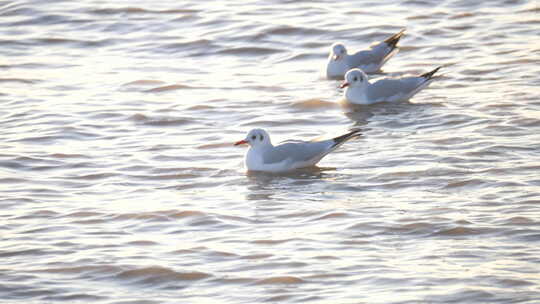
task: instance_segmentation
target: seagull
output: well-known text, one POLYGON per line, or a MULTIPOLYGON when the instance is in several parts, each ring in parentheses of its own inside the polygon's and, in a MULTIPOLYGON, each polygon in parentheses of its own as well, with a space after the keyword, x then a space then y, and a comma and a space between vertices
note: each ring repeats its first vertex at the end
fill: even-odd
POLYGON ((345 47, 342 43, 334 43, 331 47, 330 53, 328 58, 326 74, 328 79, 343 79, 343 77, 347 71, 353 68, 360 68, 367 73, 373 73, 379 71, 384 64, 394 55, 399 51, 397 44, 402 36, 404 35, 405 29, 402 29, 401 31, 393 35, 381 42, 375 42, 368 48, 349 55, 345 47))
POLYGON ((387 77, 379 79, 372 83, 368 79, 367 75, 361 69, 353 69, 347 72, 345 76, 345 81, 339 88, 345 88, 345 97, 347 101, 352 104, 368 105, 380 102, 395 102, 408 100, 417 93, 429 85, 434 78, 433 75, 442 67, 438 67, 433 70, 418 76, 410 76, 395 78, 391 78, 387 77))
POLYGON ((315 165, 325 156, 340 146, 348 140, 354 137, 360 136, 360 130, 354 130, 346 134, 331 139, 318 141, 314 140, 310 141, 288 140, 276 146, 272 144, 269 134, 264 129, 252 129, 247 135, 245 139, 238 141, 234 145, 248 144, 250 147, 245 156, 245 166, 249 171, 278 172, 285 172, 300 168, 310 167, 315 165))

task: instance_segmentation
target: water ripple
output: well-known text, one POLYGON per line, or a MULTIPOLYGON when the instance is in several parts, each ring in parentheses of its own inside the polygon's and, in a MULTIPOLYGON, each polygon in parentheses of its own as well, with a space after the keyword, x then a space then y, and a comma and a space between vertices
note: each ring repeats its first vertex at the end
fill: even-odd
POLYGON ((540 237, 538 206, 539 79, 538 6, 534 1, 461 1, 405 0, 396 5, 379 1, 349 2, 278 1, 250 2, 233 0, 226 2, 168 1, 120 3, 18 1, 0 5, 2 54, 0 159, 1 272, 0 294, 8 303, 77 302, 116 303, 225 303, 351 303, 450 303, 538 303, 538 244, 540 237), (374 78, 419 73, 443 64, 444 74, 409 102, 351 107, 343 103, 340 82, 323 79, 330 44, 341 40, 352 53, 407 27, 399 51, 374 78), (267 128, 274 143, 287 139, 332 138, 345 130, 361 127, 362 137, 335 150, 316 167, 285 174, 245 173, 242 162, 246 150, 231 145, 253 128, 267 128))

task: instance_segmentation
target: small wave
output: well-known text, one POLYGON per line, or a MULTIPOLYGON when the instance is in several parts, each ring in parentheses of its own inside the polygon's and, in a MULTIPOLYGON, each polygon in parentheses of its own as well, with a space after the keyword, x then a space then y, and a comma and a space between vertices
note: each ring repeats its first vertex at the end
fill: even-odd
POLYGON ((79 40, 62 38, 41 38, 36 41, 40 44, 58 44, 73 43, 77 43, 82 42, 79 40))
POLYGON ((196 105, 188 108, 185 110, 199 111, 215 109, 215 107, 208 105, 196 105))
POLYGON ((65 215, 65 217, 86 217, 90 217, 101 216, 105 215, 103 213, 87 211, 79 211, 75 212, 65 215))
POLYGON ((247 85, 243 87, 246 89, 256 90, 258 91, 277 92, 283 91, 286 89, 282 87, 275 85, 276 86, 257 85, 247 85))
POLYGON ((469 236, 482 234, 482 231, 478 229, 474 229, 466 227, 460 226, 456 227, 455 227, 438 231, 433 234, 433 236, 469 236))
MULTIPOLYGON (((4 251, 0 252, 0 257, 2 258, 13 257, 17 257, 29 255, 34 256, 45 256, 50 253, 39 249, 27 249, 25 250, 4 251)), ((38 230, 33 230, 36 231, 38 230)))
POLYGON ((269 55, 279 53, 284 51, 282 50, 272 48, 254 47, 238 47, 236 48, 230 48, 222 50, 217 52, 218 54, 231 55, 269 55))
MULTIPOLYGON (((335 108, 339 107, 339 104, 335 102, 326 101, 319 99, 309 99, 307 100, 299 101, 292 104, 293 109, 294 108, 301 110, 316 110, 324 108, 335 108)), ((291 105, 286 105, 290 108, 291 105)))
POLYGON ((123 86, 146 86, 164 84, 164 82, 163 81, 155 80, 147 80, 143 79, 141 80, 137 80, 133 81, 123 84, 123 86))
POLYGON ((251 243, 255 244, 268 245, 275 245, 285 243, 290 241, 297 240, 293 238, 294 239, 286 239, 272 240, 268 239, 256 240, 251 241, 251 243))
POLYGON ((108 273, 112 274, 122 270, 119 267, 110 265, 86 265, 82 266, 64 267, 50 268, 46 268, 33 270, 32 272, 55 273, 55 274, 62 273, 73 274, 90 273, 98 273, 103 274, 108 273))
POLYGON ((300 218, 300 219, 317 216, 318 214, 319 216, 323 213, 319 211, 302 211, 298 212, 294 211, 293 213, 289 213, 276 216, 279 218, 291 219, 292 218, 300 218))
POLYGON ((175 218, 180 218, 197 217, 206 216, 206 213, 199 211, 187 210, 185 211, 176 212, 174 213, 169 215, 170 217, 175 218))
POLYGON ((31 18, 27 18, 20 21, 14 22, 9 25, 16 26, 21 26, 30 25, 34 26, 39 25, 46 25, 68 23, 72 22, 68 16, 60 14, 43 14, 43 12, 37 11, 29 11, 31 18))
POLYGON ((176 84, 174 85, 169 85, 157 87, 150 89, 144 91, 144 92, 149 93, 155 93, 171 91, 183 89, 195 89, 199 87, 195 87, 181 84, 176 84))
POLYGON ((151 284, 167 282, 184 281, 193 281, 205 279, 211 277, 209 274, 201 272, 193 271, 195 272, 178 272, 171 269, 158 266, 152 266, 136 269, 123 271, 115 276, 116 278, 142 284, 151 284))
POLYGON ((260 285, 264 285, 283 284, 298 284, 305 283, 305 281, 297 277, 293 276, 276 276, 278 277, 273 277, 260 280, 255 283, 255 284, 260 285))
POLYGON ((272 257, 274 255, 270 254, 250 254, 252 255, 247 255, 239 257, 242 259, 252 260, 267 259, 272 257))
POLYGON ((135 241, 132 241, 127 243, 128 245, 133 246, 150 246, 159 245, 159 243, 153 241, 145 240, 139 240, 135 241))
POLYGON ((181 50, 185 51, 188 50, 198 51, 211 49, 215 49, 219 47, 218 45, 214 45, 213 41, 206 39, 196 39, 192 40, 184 40, 180 42, 176 42, 165 44, 160 45, 158 51, 161 52, 169 53, 181 50))
POLYGON ((262 126, 271 127, 275 127, 282 126, 283 123, 281 121, 271 120, 262 120, 259 118, 255 118, 255 119, 240 124, 240 126, 244 127, 253 126, 259 127, 262 126))
POLYGON ((512 119, 507 122, 509 124, 521 127, 523 128, 540 127, 540 119, 534 118, 520 118, 518 119, 512 119))
POLYGON ((276 63, 291 62, 296 62, 304 60, 315 60, 323 58, 323 56, 316 54, 309 54, 304 53, 300 54, 296 54, 288 56, 282 59, 276 60, 276 63))
POLYGON ((143 114, 138 113, 131 116, 130 119, 140 123, 144 125, 153 126, 177 126, 189 124, 193 122, 192 120, 185 118, 150 118, 147 116, 143 114))
POLYGON ((112 219, 112 221, 133 220, 137 220, 158 221, 169 221, 169 220, 166 214, 162 214, 154 212, 143 212, 139 213, 131 213, 119 214, 115 215, 112 219))
POLYGON ((459 13, 448 17, 448 19, 460 19, 473 17, 476 15, 472 13, 465 12, 463 13, 459 13))
POLYGON ((323 256, 316 256, 312 257, 313 259, 322 260, 340 260, 340 258, 335 256, 325 255, 321 255, 323 256))
POLYGON ((499 286, 502 285, 502 286, 515 287, 532 286, 537 284, 530 281, 529 281, 518 279, 502 279, 497 281, 499 286))
POLYGON ((140 121, 144 121, 149 119, 148 118, 146 115, 142 114, 138 114, 140 113, 136 114, 135 114, 130 117, 130 120, 140 121))
POLYGON ((0 184, 19 183, 23 183, 27 182, 27 180, 20 178, 0 178, 0 184))
POLYGON ((234 253, 223 251, 210 251, 205 253, 208 254, 206 255, 217 257, 223 258, 228 257, 237 257, 238 255, 234 253))
POLYGON ((351 216, 347 213, 341 212, 331 212, 333 213, 329 213, 317 218, 313 219, 313 221, 317 221, 329 219, 336 219, 348 217, 351 216))
POLYGON ((470 179, 468 180, 467 180, 451 182, 444 186, 444 190, 445 189, 466 188, 471 187, 477 187, 485 184, 486 182, 485 180, 479 179, 470 179))
POLYGON ((318 36, 322 35, 327 34, 326 30, 319 29, 316 27, 302 27, 286 25, 279 25, 269 29, 266 29, 255 37, 256 40, 264 39, 270 36, 288 36, 286 37, 296 36, 304 38, 310 36, 318 36))
POLYGON ((201 176, 199 175, 189 173, 176 173, 172 174, 168 174, 150 175, 136 176, 142 179, 151 180, 170 180, 191 179, 199 177, 201 176))
POLYGON ((275 295, 277 296, 272 296, 264 300, 264 302, 277 303, 283 303, 288 301, 292 299, 293 297, 293 295, 275 295))
POLYGON ((486 291, 469 289, 460 290, 452 293, 448 293, 444 295, 440 295, 432 299, 429 296, 425 299, 427 303, 434 301, 440 303, 492 303, 498 301, 494 301, 494 295, 486 291))
POLYGON ((40 45, 58 45, 62 44, 69 45, 73 45, 83 47, 91 47, 108 46, 113 45, 114 41, 110 39, 85 40, 77 39, 72 39, 52 37, 42 38, 32 40, 32 43, 36 43, 40 45))
POLYGON ((529 8, 518 11, 515 13, 540 13, 540 6, 536 5, 534 6, 533 6, 529 8))
POLYGON ((81 154, 74 154, 58 153, 54 153, 49 155, 54 158, 59 158, 63 159, 66 158, 89 158, 91 157, 81 154))
POLYGON ((525 234, 521 236, 520 235, 520 240, 521 239, 528 243, 536 243, 540 241, 540 234, 538 233, 531 233, 529 234, 525 234))
POLYGON ((0 83, 5 82, 13 82, 27 84, 33 84, 37 82, 37 80, 30 79, 14 78, 0 78, 0 83))
MULTIPOLYGON (((197 254, 199 252, 199 248, 195 248, 191 249, 183 249, 175 250, 169 253, 175 255, 193 254, 197 254)), ((203 249, 206 249, 206 247, 203 247, 203 249)))
POLYGON ((0 16, 6 16, 4 17, 13 16, 31 16, 40 15, 40 12, 34 8, 21 6, 16 2, 12 2, 12 5, 6 5, 2 6, 2 10, 0 12, 0 16))
POLYGON ((104 179, 115 176, 117 175, 113 173, 92 173, 94 174, 89 174, 71 177, 71 179, 82 180, 97 180, 104 179))
POLYGON ((47 135, 43 135, 45 136, 35 136, 27 137, 19 139, 20 142, 26 142, 39 143, 52 142, 58 140, 66 138, 63 136, 47 135))
POLYGON ((503 225, 508 225, 515 226, 513 225, 522 226, 527 226, 534 225, 535 223, 535 221, 527 217, 519 216, 515 216, 517 217, 513 217, 504 221, 503 225))
POLYGON ((411 223, 399 226, 391 229, 393 232, 396 232, 404 234, 426 234, 431 233, 434 229, 435 228, 433 224, 424 222, 417 222, 415 223, 411 223))
POLYGON ((107 297, 105 296, 94 295, 81 293, 66 293, 68 294, 56 295, 52 295, 46 296, 42 298, 44 302, 55 301, 59 301, 78 302, 89 303, 107 299, 107 297))
POLYGON ((16 218, 19 219, 28 219, 45 218, 49 218, 57 216, 59 213, 49 210, 40 210, 27 215, 26 215, 16 218))
POLYGON ((91 10, 90 13, 101 15, 125 14, 186 14, 197 13, 200 11, 193 9, 178 9, 156 10, 152 10, 135 7, 125 7, 121 8, 103 8, 91 10))
POLYGON ((205 216, 205 217, 197 219, 194 220, 189 222, 189 226, 222 226, 223 224, 224 223, 220 221, 209 216, 205 216))
POLYGON ((400 5, 409 6, 422 6, 429 7, 433 5, 431 1, 421 0, 406 0, 400 5))

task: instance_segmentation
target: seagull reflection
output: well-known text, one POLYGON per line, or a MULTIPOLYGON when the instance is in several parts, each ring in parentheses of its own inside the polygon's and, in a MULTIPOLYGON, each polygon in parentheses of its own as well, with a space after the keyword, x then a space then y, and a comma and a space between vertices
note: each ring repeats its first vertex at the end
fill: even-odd
POLYGON ((246 195, 246 200, 253 200, 257 201, 270 200, 274 199, 274 195, 279 194, 283 191, 294 191, 298 187, 314 186, 317 183, 332 181, 335 175, 327 172, 336 171, 336 168, 330 167, 323 167, 313 166, 311 167, 303 168, 284 173, 274 173, 255 171, 249 171, 246 173, 249 183, 247 188, 251 192, 246 195))

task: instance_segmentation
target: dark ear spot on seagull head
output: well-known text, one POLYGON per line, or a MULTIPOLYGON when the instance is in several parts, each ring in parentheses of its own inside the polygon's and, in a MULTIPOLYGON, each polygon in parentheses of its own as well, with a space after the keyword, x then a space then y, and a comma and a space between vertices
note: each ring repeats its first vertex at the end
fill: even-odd
POLYGON ((353 76, 353 81, 356 82, 358 81, 361 82, 363 81, 363 77, 361 73, 358 73, 353 76))
POLYGON ((262 144, 270 143, 269 137, 265 130, 261 129, 252 129, 247 135, 244 141, 250 145, 252 146, 256 146, 262 144))

